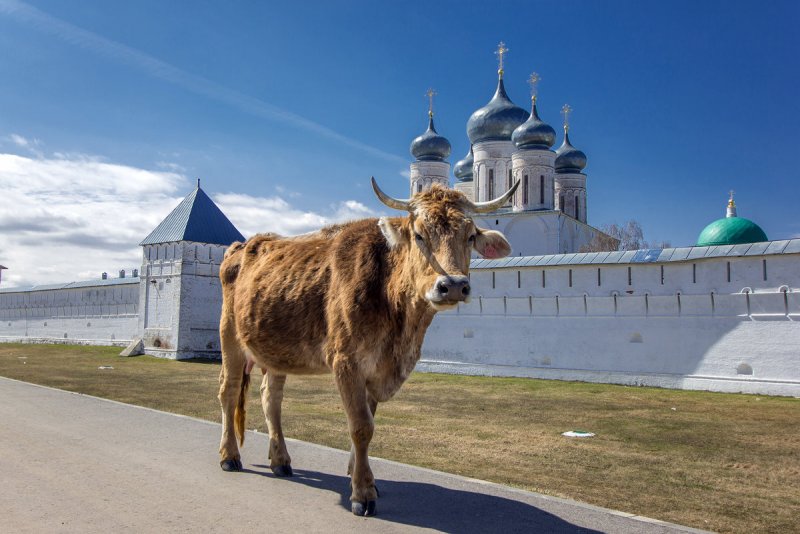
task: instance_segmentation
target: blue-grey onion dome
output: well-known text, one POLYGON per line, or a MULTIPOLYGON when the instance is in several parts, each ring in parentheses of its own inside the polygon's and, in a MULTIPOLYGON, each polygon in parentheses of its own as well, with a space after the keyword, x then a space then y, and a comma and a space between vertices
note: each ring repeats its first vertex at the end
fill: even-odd
POLYGON ((555 131, 551 126, 540 119, 535 102, 534 102, 529 118, 522 124, 514 130, 511 139, 518 148, 523 149, 549 149, 554 144, 556 137, 555 131))
POLYGON ((472 144, 484 141, 505 140, 510 140, 513 132, 517 127, 526 121, 528 114, 525 110, 513 104, 506 94, 502 78, 500 77, 495 94, 488 104, 474 112, 469 119, 467 125, 467 134, 472 144))
POLYGON ((451 146, 449 141, 437 133, 435 129, 432 116, 431 115, 429 122, 428 128, 424 133, 413 140, 410 146, 410 151, 417 161, 442 161, 450 155, 451 151, 451 146))
POLYGON ((460 181, 462 182, 473 181, 473 173, 474 155, 472 145, 468 154, 461 160, 456 163, 454 167, 454 176, 460 181))
POLYGON ((555 162, 555 172, 562 173, 581 172, 585 167, 587 163, 587 158, 584 152, 573 147, 569 140, 568 132, 565 132, 564 140, 562 144, 556 151, 557 156, 555 162))

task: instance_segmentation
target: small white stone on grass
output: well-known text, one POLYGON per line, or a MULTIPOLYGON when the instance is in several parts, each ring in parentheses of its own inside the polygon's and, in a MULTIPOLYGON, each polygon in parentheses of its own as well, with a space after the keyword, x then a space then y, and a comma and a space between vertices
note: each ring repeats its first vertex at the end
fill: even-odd
POLYGON ((587 432, 579 430, 572 430, 574 431, 569 431, 562 433, 562 436, 568 437, 585 438, 589 437, 593 437, 596 435, 593 433, 587 432))

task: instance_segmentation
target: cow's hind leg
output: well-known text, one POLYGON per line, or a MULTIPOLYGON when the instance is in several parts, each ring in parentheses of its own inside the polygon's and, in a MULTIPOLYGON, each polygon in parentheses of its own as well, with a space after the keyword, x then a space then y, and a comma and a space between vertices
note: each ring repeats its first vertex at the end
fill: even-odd
POLYGON ((247 386, 249 382, 249 376, 246 372, 246 359, 229 329, 223 328, 221 332, 222 352, 222 363, 219 380, 220 382, 219 397, 222 413, 222 433, 220 445, 220 467, 226 471, 238 471, 242 470, 242 465, 236 438, 238 432, 241 443, 244 438, 244 422, 247 386))
POLYGON ((354 453, 351 483, 352 491, 350 500, 352 504, 351 508, 353 513, 360 516, 370 516, 375 514, 377 493, 373 474, 369 465, 368 456, 368 449, 374 430, 373 420, 364 379, 355 365, 343 358, 336 358, 334 365, 334 371, 338 388, 341 396, 347 417, 354 453))
POLYGON ((269 432, 269 450, 270 468, 277 477, 285 477, 292 476, 291 460, 286 447, 281 424, 281 409, 284 386, 287 376, 282 374, 277 374, 272 371, 265 371, 261 387, 261 401, 269 432))

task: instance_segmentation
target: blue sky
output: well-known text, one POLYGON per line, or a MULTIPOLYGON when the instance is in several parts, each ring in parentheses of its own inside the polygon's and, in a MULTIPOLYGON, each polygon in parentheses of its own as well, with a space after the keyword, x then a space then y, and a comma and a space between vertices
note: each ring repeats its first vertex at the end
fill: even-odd
POLYGON ((795 154, 799 153, 800 9, 798 2, 531 2, 290 2, 86 1, 0 0, 0 157, 0 184, 7 193, 0 205, 0 263, 13 268, 4 274, 4 285, 89 277, 139 262, 136 244, 191 189, 196 177, 244 233, 273 230, 299 232, 331 220, 383 212, 367 184, 373 174, 390 194, 407 197, 408 145, 426 127, 426 88, 436 88, 436 129, 453 143, 452 164, 467 153, 466 120, 491 98, 496 82, 496 43, 508 44, 505 81, 509 95, 519 106, 528 107, 527 75, 539 72, 539 114, 560 132, 562 104, 573 106, 571 141, 588 155, 588 214, 591 225, 637 219, 650 239, 688 246, 708 222, 723 215, 728 189, 735 189, 740 215, 758 222, 772 240, 800 235, 795 154), (45 268, 30 242, 49 236, 63 261, 45 268))

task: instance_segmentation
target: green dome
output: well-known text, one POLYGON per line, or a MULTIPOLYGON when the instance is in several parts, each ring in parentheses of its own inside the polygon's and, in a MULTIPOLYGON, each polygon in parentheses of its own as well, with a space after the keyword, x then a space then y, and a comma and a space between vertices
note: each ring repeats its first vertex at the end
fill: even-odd
POLYGON ((709 224, 699 235, 696 246, 708 246, 738 244, 768 241, 766 234, 757 224, 747 219, 739 217, 725 217, 717 220, 709 224))

